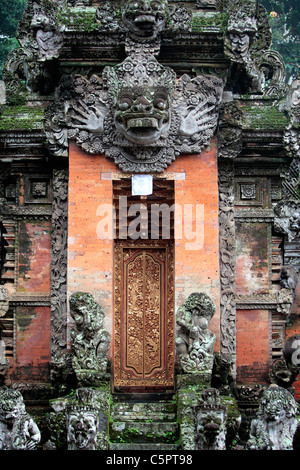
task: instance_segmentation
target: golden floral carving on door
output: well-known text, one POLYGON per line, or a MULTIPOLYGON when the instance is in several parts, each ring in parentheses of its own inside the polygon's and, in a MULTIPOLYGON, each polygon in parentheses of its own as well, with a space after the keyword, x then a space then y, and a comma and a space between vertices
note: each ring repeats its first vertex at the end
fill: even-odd
POLYGON ((114 326, 114 386, 127 388, 138 387, 145 389, 150 388, 169 388, 173 386, 174 378, 174 308, 173 304, 174 286, 173 248, 158 240, 155 244, 136 243, 124 242, 117 241, 115 248, 115 294, 114 303, 115 307, 114 326))

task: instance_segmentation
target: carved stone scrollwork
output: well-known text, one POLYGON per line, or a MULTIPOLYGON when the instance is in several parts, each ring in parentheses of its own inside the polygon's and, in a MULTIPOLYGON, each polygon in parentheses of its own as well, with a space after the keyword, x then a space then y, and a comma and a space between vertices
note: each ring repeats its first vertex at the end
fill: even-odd
POLYGON ((67 316, 67 300, 66 296, 67 276, 67 241, 68 195, 68 170, 53 170, 53 202, 52 225, 52 231, 51 274, 51 337, 52 341, 51 348, 51 369, 52 379, 55 383, 62 370, 67 366, 65 357, 67 342, 66 336, 67 316))
POLYGON ((234 176, 234 168, 233 163, 229 160, 220 159, 219 164, 219 221, 220 257, 220 271, 221 291, 220 310, 221 337, 220 352, 226 356, 231 358, 232 376, 235 377, 236 347, 235 341, 236 335, 236 305, 235 282, 235 231, 234 208, 234 186, 233 182, 234 176))
POLYGON ((300 95, 300 74, 293 82, 291 86, 288 94, 286 107, 290 117, 290 121, 285 131, 284 136, 284 140, 286 148, 288 155, 295 159, 299 162, 300 156, 300 95))
POLYGON ((242 135, 241 122, 242 112, 234 102, 231 101, 224 103, 220 113, 220 121, 218 135, 218 151, 219 157, 228 158, 234 158, 241 152, 242 148, 242 135))

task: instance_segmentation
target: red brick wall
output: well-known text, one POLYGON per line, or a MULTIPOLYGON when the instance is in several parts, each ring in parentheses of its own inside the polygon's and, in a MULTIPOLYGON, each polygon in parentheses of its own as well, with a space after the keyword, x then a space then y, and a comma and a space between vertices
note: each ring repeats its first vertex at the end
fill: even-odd
POLYGON ((269 338, 270 334, 269 310, 237 310, 237 322, 236 326, 237 332, 237 381, 243 383, 268 383, 268 376, 270 365, 270 359, 269 338))
POLYGON ((51 222, 47 221, 20 221, 18 231, 18 254, 17 287, 17 292, 40 293, 50 293, 50 274, 51 252, 50 226, 51 222))
MULTIPOLYGON (((16 306, 15 311, 15 326, 16 360, 11 360, 11 372, 13 381, 45 382, 49 381, 50 341, 50 329, 51 317, 50 306, 39 307, 35 306, 16 306)), ((16 283, 10 287, 10 292, 14 293, 12 287, 14 287, 16 293, 20 295, 24 294, 30 298, 30 294, 50 294, 51 245, 50 231, 51 227, 51 221, 20 221, 18 228, 18 241, 16 283)))
MULTIPOLYGON (((184 204, 192 204, 194 219, 196 215, 196 207, 198 203, 200 215, 198 227, 198 237, 199 247, 195 243, 197 239, 190 241, 185 235, 185 231, 183 226, 182 239, 176 239, 175 244, 175 295, 176 309, 181 306, 192 292, 204 292, 210 296, 218 309, 208 327, 217 335, 216 349, 218 350, 220 314, 219 309, 220 300, 219 269, 219 237, 218 214, 218 176, 216 148, 213 144, 210 149, 203 151, 201 155, 184 155, 168 167, 167 173, 176 172, 175 189, 175 203, 184 208, 184 204)), ((197 227, 194 220, 192 231, 194 233, 197 227)))
POLYGON ((94 297, 103 307, 106 313, 105 322, 107 328, 111 331, 113 270, 113 240, 97 237, 97 227, 105 215, 101 216, 97 215, 98 207, 104 204, 112 204, 112 179, 105 179, 100 175, 118 171, 115 165, 102 156, 90 156, 73 144, 70 148, 69 157, 69 215, 68 238, 68 295, 79 291, 91 293, 94 297))
POLYGON ((16 325, 17 345, 16 354, 17 360, 15 364, 12 364, 12 376, 14 381, 27 381, 32 382, 36 381, 47 382, 49 378, 50 344, 50 307, 20 307, 16 308, 16 325))
POLYGON ((256 223, 248 223, 244 222, 236 224, 236 292, 241 295, 252 294, 268 293, 270 287, 269 272, 269 255, 270 245, 269 224, 260 222, 256 223))

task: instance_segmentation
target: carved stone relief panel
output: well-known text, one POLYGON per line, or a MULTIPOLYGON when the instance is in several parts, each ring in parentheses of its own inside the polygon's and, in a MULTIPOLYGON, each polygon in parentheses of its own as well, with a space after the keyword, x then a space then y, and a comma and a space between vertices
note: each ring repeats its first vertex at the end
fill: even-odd
POLYGON ((53 171, 53 202, 52 225, 52 231, 51 274, 51 363, 52 373, 58 373, 59 369, 66 367, 66 360, 65 355, 67 344, 67 335, 66 331, 67 321, 67 298, 66 294, 67 278, 67 264, 68 208, 68 170, 54 170, 53 171))
POLYGON ((220 260, 220 276, 221 290, 220 313, 220 353, 230 358, 233 378, 235 376, 236 366, 236 299, 235 276, 235 236, 234 203, 234 166, 232 161, 221 159, 219 166, 219 218, 220 260))
POLYGON ((51 202, 51 192, 50 175, 45 175, 38 174, 34 175, 25 175, 25 197, 24 199, 25 203, 32 203, 45 204, 51 202))
POLYGON ((48 139, 56 144, 52 149, 58 155, 63 154, 68 145, 66 139, 72 139, 87 152, 93 154, 103 154, 112 159, 124 172, 161 172, 178 156, 185 153, 200 153, 203 148, 208 146, 217 126, 218 111, 223 85, 218 77, 198 76, 191 79, 187 74, 177 79, 173 70, 160 64, 153 56, 142 53, 127 57, 120 65, 105 68, 102 78, 94 75, 88 80, 81 76, 75 76, 69 87, 73 93, 72 97, 65 102, 65 111, 61 108, 49 110, 46 129, 48 139))
POLYGON ((262 207, 264 203, 263 197, 265 185, 263 181, 259 179, 255 179, 243 178, 239 179, 237 178, 235 182, 235 206, 251 206, 262 207))

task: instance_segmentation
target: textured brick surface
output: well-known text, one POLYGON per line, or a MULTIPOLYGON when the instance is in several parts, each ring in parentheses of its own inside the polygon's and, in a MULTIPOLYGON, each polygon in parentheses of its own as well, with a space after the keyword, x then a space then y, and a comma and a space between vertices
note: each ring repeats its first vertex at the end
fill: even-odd
POLYGON ((20 221, 18 233, 18 269, 17 292, 40 293, 50 293, 50 269, 51 251, 50 228, 50 221, 36 221, 32 222, 20 221))
POLYGON ((91 293, 97 302, 101 303, 106 313, 106 328, 111 331, 112 299, 113 265, 113 240, 105 239, 97 236, 97 227, 105 215, 101 216, 97 215, 98 208, 103 204, 112 204, 112 178, 101 179, 101 173, 108 174, 112 172, 117 172, 116 166, 107 159, 101 156, 92 156, 85 153, 73 144, 70 148, 69 191, 69 216, 68 239, 68 295, 79 291, 91 293))
POLYGON ((237 344, 237 380, 243 383, 267 383, 270 364, 270 359, 269 338, 270 334, 269 327, 269 312, 266 310, 237 310, 237 336, 236 340, 237 344))
POLYGON ((186 155, 177 160, 168 168, 167 173, 175 172, 179 175, 184 174, 185 178, 175 179, 175 203, 181 206, 184 212, 184 204, 192 205, 194 219, 195 218, 197 204, 200 212, 198 228, 194 220, 191 235, 197 230, 197 239, 187 240, 186 233, 189 237, 189 230, 185 231, 183 226, 183 237, 175 241, 175 297, 176 309, 185 302, 189 294, 193 292, 204 292, 210 296, 216 305, 217 309, 209 327, 217 336, 216 350, 218 349, 219 331, 219 294, 219 238, 218 215, 218 177, 216 149, 213 145, 212 148, 205 151, 200 155, 186 155), (198 238, 199 244, 198 248, 195 242, 198 238))
POLYGON ((17 307, 16 314, 16 333, 17 337, 16 364, 13 364, 13 379, 17 381, 19 380, 38 381, 47 382, 49 378, 50 340, 50 307, 17 307))
POLYGON ((269 257, 270 229, 267 223, 244 223, 236 223, 236 290, 237 294, 254 294, 267 293, 269 290, 269 257))

